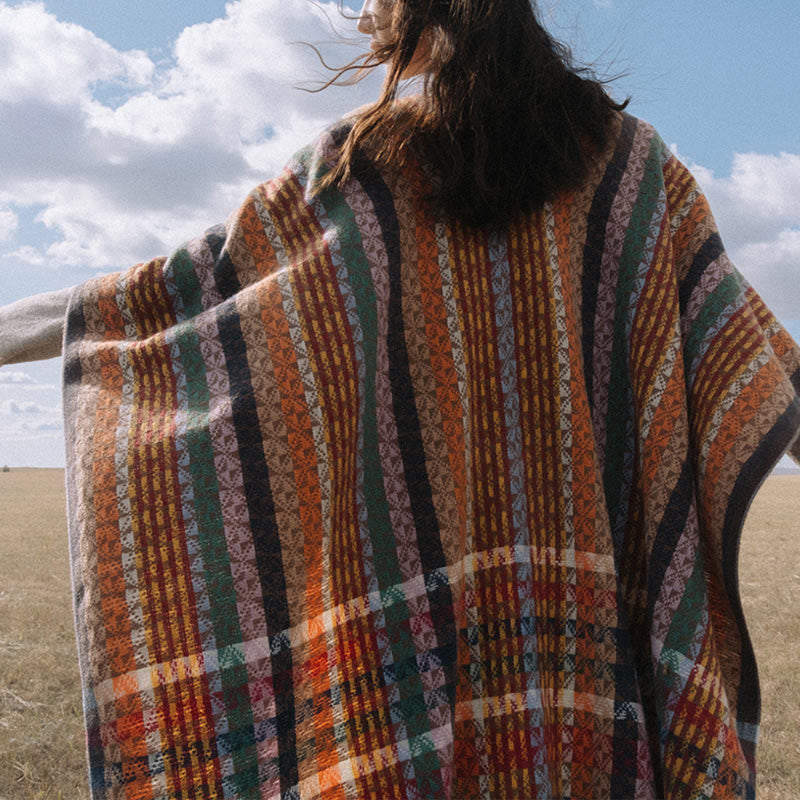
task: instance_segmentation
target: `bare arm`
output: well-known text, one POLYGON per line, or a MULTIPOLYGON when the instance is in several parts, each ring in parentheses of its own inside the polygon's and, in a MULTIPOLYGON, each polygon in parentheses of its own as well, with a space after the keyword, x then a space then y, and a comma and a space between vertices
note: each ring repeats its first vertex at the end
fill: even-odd
POLYGON ((61 355, 64 322, 70 296, 74 287, 32 296, 0 308, 0 365, 52 358, 61 355))

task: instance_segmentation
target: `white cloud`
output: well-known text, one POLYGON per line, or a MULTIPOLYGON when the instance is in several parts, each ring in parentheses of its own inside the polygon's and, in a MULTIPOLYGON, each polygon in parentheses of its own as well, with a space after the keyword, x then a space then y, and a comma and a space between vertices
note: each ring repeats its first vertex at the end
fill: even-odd
POLYGON ((32 96, 46 103, 64 106, 89 101, 91 85, 101 81, 112 81, 124 86, 142 85, 151 78, 154 66, 148 56, 140 51, 121 53, 86 29, 74 24, 61 22, 45 11, 44 3, 26 3, 13 8, 2 2, 0 9, 0 59, 3 77, 0 87, 0 102, 27 104, 32 96))
POLYGON ((800 319, 800 154, 782 153, 778 155, 747 153, 734 155, 730 176, 717 177, 713 171, 684 159, 697 179, 708 199, 725 245, 739 269, 762 296, 769 307, 780 317, 787 319, 800 319))
POLYGON ((49 406, 27 400, 7 399, 0 402, 0 437, 5 441, 14 441, 19 442, 38 438, 43 435, 53 434, 63 430, 63 416, 60 406, 49 406))
POLYGON ((734 155, 731 173, 726 177, 718 177, 710 170, 694 164, 690 166, 708 197, 716 216, 721 217, 720 226, 727 228, 723 232, 732 247, 751 242, 772 240, 780 231, 800 226, 800 154, 782 153, 778 155, 747 153, 734 155))
POLYGON ((14 371, 0 370, 0 385, 13 385, 17 386, 22 385, 39 385, 35 379, 27 373, 19 371, 14 371))
POLYGON ((746 270, 748 279, 761 294, 767 304, 778 314, 787 318, 800 318, 800 228, 783 230, 772 240, 746 244, 738 250, 736 257, 742 270, 746 270))
POLYGON ((0 1, 0 61, 5 79, 0 87, 0 152, 5 153, 0 183, 0 202, 10 215, 26 208, 41 208, 35 219, 50 230, 48 247, 27 240, 2 255, 37 266, 83 266, 99 269, 122 267, 139 260, 166 253, 183 240, 224 219, 243 200, 251 187, 275 174, 289 156, 328 123, 377 94, 377 75, 359 86, 310 94, 294 87, 300 79, 329 77, 310 48, 295 42, 315 43, 330 62, 343 63, 359 51, 338 44, 330 23, 350 35, 355 22, 343 20, 334 2, 317 4, 302 0, 242 0, 226 4, 226 17, 184 29, 175 43, 171 59, 156 64, 143 52, 121 52, 78 25, 60 22, 39 3, 11 7, 0 1))
MULTIPOLYGON (((295 149, 309 141, 325 124, 377 95, 377 74, 358 87, 335 88, 313 95, 295 88, 296 82, 329 77, 311 49, 296 42, 315 43, 329 62, 341 64, 359 51, 338 45, 330 24, 349 37, 355 22, 342 19, 335 4, 292 0, 238 0, 227 4, 224 18, 186 28, 175 42, 170 58, 157 63, 141 51, 121 52, 80 26, 59 22, 40 2, 11 7, 0 0, 0 120, 0 152, 4 153, 0 182, 0 244, 0 265, 21 262, 37 267, 82 266, 94 271, 117 268, 163 253, 230 214, 255 184, 274 175, 295 149), (21 221, 34 214, 47 231, 47 245, 33 238, 37 231, 21 221)), ((729 176, 718 176, 700 165, 690 164, 709 198, 724 239, 737 265, 780 317, 800 319, 800 154, 750 154, 736 154, 729 176)))
POLYGON ((18 428, 19 432, 24 433, 36 434, 38 436, 43 433, 55 433, 63 431, 63 421, 57 417, 41 420, 33 422, 24 421, 18 428))
POLYGON ((13 370, 8 367, 2 367, 0 370, 0 391, 17 390, 25 390, 52 391, 58 388, 56 384, 42 382, 25 372, 13 370))
POLYGON ((18 217, 10 208, 4 207, 0 207, 0 242, 7 241, 17 229, 18 225, 18 217))
POLYGON ((31 401, 19 401, 11 399, 0 402, 0 414, 9 415, 52 414, 59 413, 59 408, 50 407, 31 401))

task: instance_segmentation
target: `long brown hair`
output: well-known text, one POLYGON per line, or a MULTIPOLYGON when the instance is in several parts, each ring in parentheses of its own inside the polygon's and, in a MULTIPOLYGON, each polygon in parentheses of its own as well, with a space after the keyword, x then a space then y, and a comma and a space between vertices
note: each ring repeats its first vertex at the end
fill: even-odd
POLYGON ((436 176, 433 199, 445 213, 474 226, 502 226, 517 214, 538 208, 560 190, 580 187, 596 154, 608 147, 613 114, 626 106, 611 99, 602 83, 585 70, 573 67, 568 49, 550 36, 539 21, 530 0, 389 0, 389 41, 362 61, 368 67, 388 62, 388 72, 379 99, 359 115, 339 149, 337 161, 319 185, 320 190, 348 179, 359 151, 381 163, 402 165, 411 153, 432 167, 436 176), (429 57, 422 92, 415 102, 396 103, 401 78, 411 62, 422 37, 429 57))

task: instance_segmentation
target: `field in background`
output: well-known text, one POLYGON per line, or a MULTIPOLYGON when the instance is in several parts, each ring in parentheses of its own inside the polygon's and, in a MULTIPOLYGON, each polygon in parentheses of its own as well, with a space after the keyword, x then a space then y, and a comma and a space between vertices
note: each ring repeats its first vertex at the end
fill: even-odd
POLYGON ((745 526, 740 553, 740 585, 743 604, 758 663, 762 694, 762 727, 758 754, 759 778, 757 792, 759 800, 798 800, 800 796, 800 670, 797 665, 800 654, 800 475, 772 475, 764 484, 753 502, 745 526))
MULTIPOLYGON (((62 470, 15 470, 0 474, 0 800, 87 800, 79 684, 72 624, 62 470)), ((800 475, 769 477, 753 504, 742 541, 740 577, 744 604, 760 667, 763 696, 762 736, 759 751, 759 800, 797 800, 800 796, 800 670, 797 665, 800 648, 800 475)))
POLYGON ((88 799, 80 689, 72 616, 62 470, 19 470, 0 472, 0 800, 82 800, 88 799))

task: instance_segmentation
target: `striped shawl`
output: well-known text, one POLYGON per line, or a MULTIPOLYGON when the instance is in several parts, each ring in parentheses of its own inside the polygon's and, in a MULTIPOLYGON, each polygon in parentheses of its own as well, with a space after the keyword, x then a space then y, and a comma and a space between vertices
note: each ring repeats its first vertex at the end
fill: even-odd
POLYGON ((581 192, 567 193, 498 234, 471 230, 436 218, 429 203, 427 171, 413 165, 391 173, 361 158, 347 184, 312 198, 309 189, 327 167, 340 126, 297 155, 278 178, 256 188, 227 225, 211 229, 171 255, 84 285, 73 297, 67 321, 65 369, 71 559, 93 799, 440 800, 551 798, 752 798, 759 713, 758 678, 737 589, 737 553, 742 522, 754 492, 800 428, 800 351, 725 255, 706 201, 689 173, 647 124, 623 116, 613 145, 581 192))

